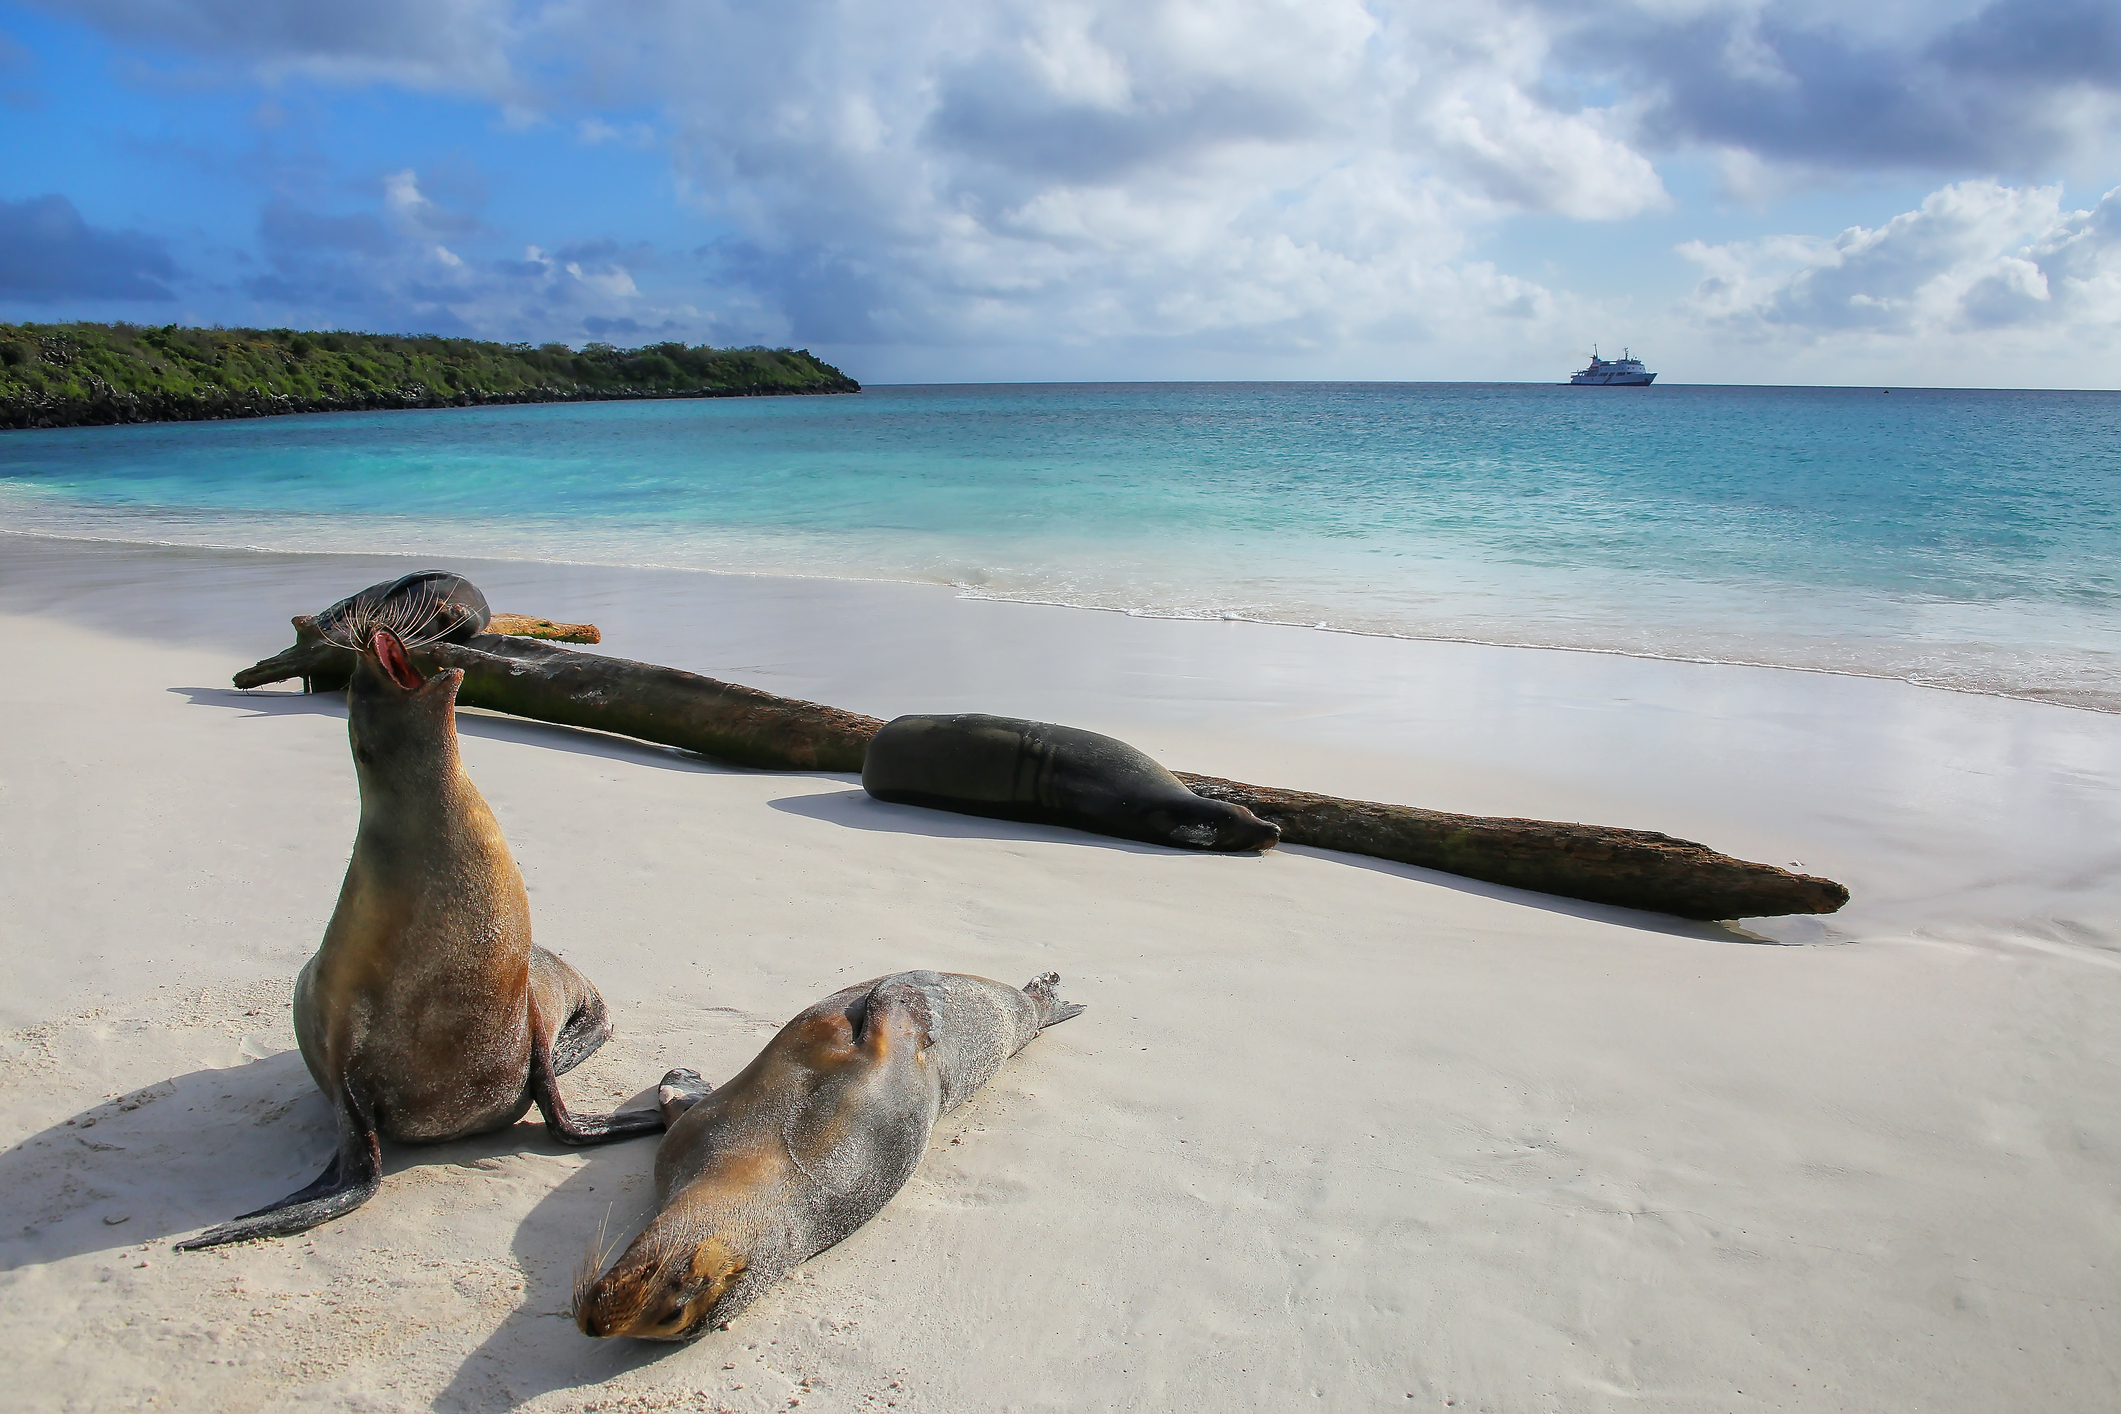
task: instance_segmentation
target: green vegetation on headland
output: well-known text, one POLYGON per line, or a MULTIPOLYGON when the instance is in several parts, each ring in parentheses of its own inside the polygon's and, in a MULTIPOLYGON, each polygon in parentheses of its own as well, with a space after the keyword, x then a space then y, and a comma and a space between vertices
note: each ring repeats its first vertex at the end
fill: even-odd
POLYGON ((294 413, 592 400, 858 392, 861 385, 804 350, 721 349, 671 342, 624 350, 593 342, 577 352, 562 344, 505 344, 429 336, 72 323, 0 325, 0 430, 265 416, 294 413))

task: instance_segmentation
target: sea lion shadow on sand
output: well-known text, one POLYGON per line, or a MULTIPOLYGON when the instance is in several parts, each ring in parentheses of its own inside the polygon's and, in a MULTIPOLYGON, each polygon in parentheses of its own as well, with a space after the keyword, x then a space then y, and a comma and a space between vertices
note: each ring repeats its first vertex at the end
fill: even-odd
POLYGON ((347 712, 343 693, 309 693, 278 691, 244 691, 231 688, 206 686, 171 686, 164 689, 167 693, 184 698, 188 705, 222 708, 242 712, 246 717, 327 716, 343 720, 347 712))
POLYGON ((0 1271, 162 1240, 226 1216, 232 1165, 251 1175, 260 1201, 282 1192, 274 1184, 320 1164, 336 1140, 331 1108, 307 1075, 299 1055, 290 1049, 240 1066, 201 1069, 157 1080, 82 1110, 0 1152, 0 1192, 7 1192, 14 1221, 0 1239, 0 1271))
MULTIPOLYGON (((582 1339, 569 1308, 585 1253, 594 1245, 608 1251, 620 1248, 651 1220, 656 1208, 654 1174, 657 1146, 620 1145, 578 1152, 592 1161, 542 1193, 514 1227, 509 1248, 524 1281, 522 1300, 478 1346, 464 1356, 448 1386, 432 1400, 435 1411, 481 1410, 519 1406, 551 1391, 591 1387, 665 1359, 684 1358, 689 1346, 663 1342, 582 1339)), ((762 1040, 755 1025, 740 1022, 695 1033, 690 1058, 718 1077, 739 1073, 759 1050, 762 1040)))
MULTIPOLYGON (((297 1050, 288 1049, 242 1064, 178 1073, 88 1107, 0 1151, 0 1192, 7 1192, 14 1223, 0 1233, 0 1272, 149 1244, 160 1254, 170 1238, 222 1219, 231 1200, 265 1202, 310 1177, 331 1156, 338 1133, 332 1106, 311 1080, 297 1050)), ((645 1171, 653 1162, 652 1146, 622 1145, 574 1151, 551 1140, 542 1124, 532 1118, 507 1128, 437 1145, 386 1148, 381 1181, 386 1193, 402 1172, 439 1166, 464 1166, 511 1154, 578 1155, 584 1166, 570 1181, 603 1184, 608 1159, 621 1166, 629 1158, 645 1171)), ((578 1232, 558 1259, 556 1309, 565 1304, 566 1268, 581 1255, 578 1232)), ((653 1088, 624 1102, 629 1106, 653 1103, 653 1088)))
POLYGON ((654 1147, 646 1145, 622 1145, 582 1152, 595 1159, 544 1192, 514 1227, 509 1250, 524 1281, 521 1301, 481 1343, 463 1356, 447 1387, 433 1398, 436 1411, 509 1409, 557 1390, 587 1388, 664 1359, 683 1356, 687 1347, 657 1342, 588 1340, 577 1332, 568 1309, 576 1273, 588 1244, 600 1236, 606 1244, 628 1240, 654 1209, 654 1147))
MULTIPOLYGON (((766 802, 774 810, 858 830, 946 839, 972 839, 1040 841, 1168 858, 1182 858, 1199 853, 1094 833, 1063 825, 1022 822, 878 800, 862 789, 783 796, 766 802)), ((1222 858, 1260 858, 1256 855, 1216 856, 1222 858)))

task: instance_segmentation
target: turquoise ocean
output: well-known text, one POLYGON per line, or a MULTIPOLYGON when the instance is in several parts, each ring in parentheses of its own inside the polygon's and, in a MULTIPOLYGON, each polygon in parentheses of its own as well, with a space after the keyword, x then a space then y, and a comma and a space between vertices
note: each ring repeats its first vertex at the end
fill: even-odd
POLYGON ((1261 620, 1340 630, 1889 676, 1927 685, 2121 711, 2121 393, 1403 384, 886 386, 852 396, 605 403, 318 416, 0 434, 0 528, 67 537, 269 549, 481 556, 947 584, 966 594, 1152 615, 1261 620))

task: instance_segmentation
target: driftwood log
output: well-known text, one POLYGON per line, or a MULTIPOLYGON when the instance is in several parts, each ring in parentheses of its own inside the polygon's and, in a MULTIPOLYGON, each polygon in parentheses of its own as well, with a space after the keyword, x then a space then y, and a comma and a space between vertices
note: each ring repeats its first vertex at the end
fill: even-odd
POLYGON ((1196 794, 1237 804, 1282 828, 1282 841, 1366 855, 1535 891, 1701 919, 1722 919, 1836 911, 1849 900, 1849 890, 1835 881, 1729 857, 1699 844, 1652 831, 1503 817, 1479 817, 1246 784, 1183 772, 1173 773, 1196 794))
MULTIPOLYGON (((675 747, 736 764, 767 769, 860 772, 869 738, 884 725, 880 720, 670 668, 557 647, 528 637, 487 633, 461 643, 437 642, 410 651, 409 658, 424 674, 455 667, 466 674, 457 694, 460 703, 548 722, 595 729, 675 747)), ((351 651, 324 641, 307 616, 295 619, 296 645, 235 675, 234 685, 248 689, 300 676, 310 691, 337 690, 350 678, 354 660, 351 651)))
MULTIPOLYGON (((1464 815, 1259 786, 1181 772, 1177 776, 1196 794, 1241 805, 1281 828, 1283 841, 1392 860, 1514 887, 1701 920, 1834 912, 1849 900, 1848 889, 1831 880, 1737 859, 1658 832, 1581 824, 1464 815)), ((560 648, 520 635, 485 633, 460 644, 434 643, 409 655, 422 670, 463 669, 459 702, 525 717, 630 736, 753 768, 857 772, 881 720, 665 667, 560 648)), ((237 688, 252 688, 300 676, 311 691, 343 687, 354 666, 351 652, 323 641, 307 616, 295 618, 296 645, 234 676, 237 688)))
POLYGON ((412 654, 415 664, 464 670, 459 701, 511 714, 633 737, 756 768, 860 772, 868 741, 884 723, 876 719, 675 669, 554 647, 536 641, 483 634, 460 646, 441 642, 412 654))

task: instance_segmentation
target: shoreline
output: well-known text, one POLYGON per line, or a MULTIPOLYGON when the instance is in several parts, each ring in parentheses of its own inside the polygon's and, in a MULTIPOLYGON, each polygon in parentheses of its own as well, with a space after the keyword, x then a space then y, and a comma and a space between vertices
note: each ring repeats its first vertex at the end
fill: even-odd
POLYGON ((0 1013, 0 1175, 25 1219, 0 1237, 0 1327, 15 1337, 23 1407, 269 1407, 857 1409, 1390 1407, 1594 1411, 1799 1407, 1875 1411, 2101 1407, 2121 1380, 2121 1304, 2106 1270, 2121 1081, 2121 726, 2110 717, 1864 679, 1106 615, 956 597, 934 586, 460 560, 496 608, 599 623, 607 650, 862 711, 991 710, 1110 730, 1172 766, 1443 808, 1636 825, 1844 878, 1857 897, 1834 916, 1699 926, 1310 850, 1213 857, 870 801, 850 776, 734 770, 643 743, 468 710, 458 716, 465 761, 525 873, 537 934, 604 991, 619 1033, 562 1085, 583 1108, 634 1102, 672 1064, 724 1079, 800 1007, 857 978, 926 965, 1018 981, 1051 968, 1089 1012, 1035 1042, 939 1131, 913 1180, 876 1220, 787 1279, 732 1328, 678 1349, 630 1350, 581 1338, 561 1315, 584 1242, 646 1216, 654 1144, 561 1151, 534 1125, 445 1146, 387 1149, 383 1191, 357 1212, 296 1239, 179 1255, 167 1243, 306 1182, 331 1144, 331 1120, 292 1047, 288 991, 332 907, 357 814, 340 697, 227 687, 229 673, 286 644, 287 620, 409 564, 396 557, 217 551, 0 536, 0 733, 0 912, 18 965, 0 1013))
POLYGON ((488 409, 462 416, 145 426, 126 433, 59 432, 7 445, 0 523, 45 533, 308 550, 344 549, 944 583, 986 597, 1171 616, 1249 619, 1363 633, 1845 673, 2121 712, 2121 609, 2100 573, 2115 540, 2109 522, 2060 508, 2113 491, 2093 408, 1998 392, 1988 413, 1972 395, 1891 410, 1796 388, 1771 395, 1701 388, 1657 415, 1566 389, 1330 388, 1322 393, 1213 385, 1145 392, 1083 384, 1041 392, 1003 387, 872 389, 872 399, 793 403, 671 401, 488 409), (1314 446, 1308 418, 1347 436, 1314 446))
MULTIPOLYGON (((1888 673, 1842 668, 1583 645, 1514 641, 1435 633, 1398 632, 1248 616, 1230 612, 1193 614, 1117 608, 1112 606, 1014 595, 982 593, 974 586, 952 581, 948 586, 969 599, 1119 614, 1126 617, 1185 622, 1221 621, 1397 641, 1452 644, 1533 652, 1593 654, 1646 661, 1812 674, 1896 683, 1921 690, 1954 693, 2111 715, 2121 714, 2121 696, 2114 696, 2113 705, 2067 700, 2060 696, 1921 681, 1888 673)), ((670 566, 674 569, 705 573, 768 573, 764 572, 696 570, 691 567, 670 566)), ((846 581, 920 583, 926 581, 846 581)))
POLYGON ((1899 684, 1911 688, 2060 708, 2106 716, 2121 715, 2121 691, 2065 695, 2066 690, 2020 691, 1923 680, 1882 671, 1575 644, 1531 642, 1438 633, 1404 632, 1254 616, 1224 611, 1175 612, 1133 608, 986 590, 964 581, 879 575, 836 575, 777 569, 748 570, 689 565, 440 552, 399 555, 369 550, 285 549, 264 546, 112 537, 0 526, 0 543, 12 535, 30 540, 154 550, 177 549, 244 555, 334 556, 411 561, 457 561, 551 566, 555 568, 681 574, 854 585, 892 585, 942 589, 965 601, 1023 605, 1167 622, 1204 623, 1224 622, 1386 641, 1445 644, 1545 653, 1598 655, 1647 662, 1758 669, 1899 684))

